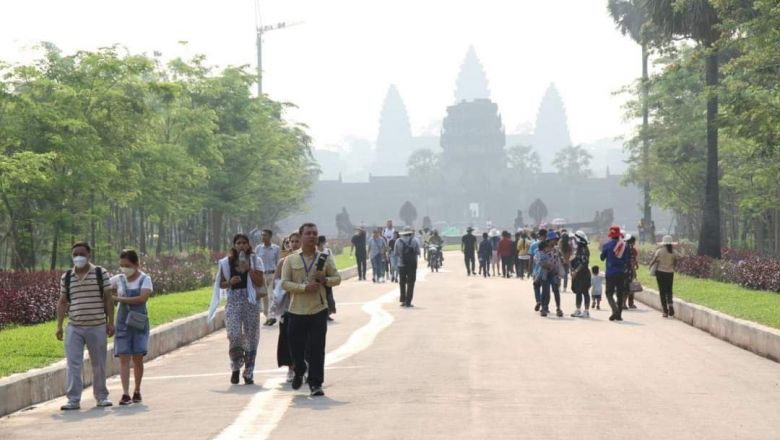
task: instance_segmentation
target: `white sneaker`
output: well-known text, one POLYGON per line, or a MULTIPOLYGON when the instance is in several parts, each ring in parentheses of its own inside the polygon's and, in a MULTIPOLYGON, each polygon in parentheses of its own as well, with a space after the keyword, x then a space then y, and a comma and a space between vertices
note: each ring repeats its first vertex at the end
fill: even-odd
POLYGON ((569 316, 574 317, 581 317, 583 316, 582 312, 578 309, 573 313, 569 316))
POLYGON ((590 317, 589 312, 588 310, 585 310, 581 315, 580 317, 584 318, 588 318, 590 317))
POLYGON ((112 401, 106 398, 107 399, 104 399, 98 400, 96 406, 99 407, 109 407, 113 406, 113 405, 112 401))
POLYGON ((80 403, 78 402, 72 401, 68 401, 68 402, 60 407, 61 411, 78 410, 80 409, 80 403))
POLYGON ((295 374, 294 370, 290 369, 287 373, 286 380, 287 383, 291 383, 292 382, 295 375, 295 374))

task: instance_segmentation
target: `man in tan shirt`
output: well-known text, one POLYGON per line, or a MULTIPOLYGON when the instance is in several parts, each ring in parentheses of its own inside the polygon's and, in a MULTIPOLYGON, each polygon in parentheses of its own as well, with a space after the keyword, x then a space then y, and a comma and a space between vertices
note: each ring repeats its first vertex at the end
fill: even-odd
POLYGON ((318 229, 314 223, 304 223, 299 230, 302 242, 301 251, 285 258, 281 274, 282 288, 291 298, 289 310, 289 342, 294 364, 295 375, 292 382, 293 389, 300 389, 307 369, 305 354, 308 342, 309 352, 308 382, 312 396, 323 396, 322 385, 324 378, 324 365, 328 312, 326 288, 340 285, 341 279, 332 256, 319 253, 317 249, 318 229))

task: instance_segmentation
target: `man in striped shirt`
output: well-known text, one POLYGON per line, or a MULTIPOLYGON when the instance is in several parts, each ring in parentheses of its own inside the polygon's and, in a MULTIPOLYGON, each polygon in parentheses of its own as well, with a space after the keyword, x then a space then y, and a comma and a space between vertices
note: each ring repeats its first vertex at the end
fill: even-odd
POLYGON ((110 289, 109 274, 102 268, 89 263, 91 247, 86 242, 77 242, 72 247, 73 268, 65 273, 61 278, 60 297, 57 308, 57 327, 56 336, 58 340, 64 340, 67 365, 67 403, 60 408, 64 410, 80 410, 80 401, 83 388, 82 373, 84 346, 88 349, 93 375, 92 382, 93 392, 98 407, 108 407, 113 405, 108 398, 108 390, 106 386, 106 372, 107 338, 114 335, 114 312, 111 294, 105 290, 110 289), (68 326, 63 333, 63 322, 66 312, 69 318, 68 326))

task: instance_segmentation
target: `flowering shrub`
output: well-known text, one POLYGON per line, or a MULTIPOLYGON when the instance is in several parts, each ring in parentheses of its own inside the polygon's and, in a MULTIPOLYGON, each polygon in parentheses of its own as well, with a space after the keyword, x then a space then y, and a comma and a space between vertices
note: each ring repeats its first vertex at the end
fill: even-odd
MULTIPOLYGON (((0 328, 12 324, 33 324, 53 320, 56 316, 56 306, 59 296, 59 283, 63 272, 51 271, 27 272, 8 272, 0 271, 0 328)), ((197 253, 184 256, 145 257, 142 262, 142 270, 152 278, 154 286, 154 295, 158 295, 195 289, 211 285, 216 268, 216 262, 211 255, 197 253)), ((116 267, 107 267, 107 271, 116 273, 116 267)))
MULTIPOLYGON (((737 284, 752 289, 780 292, 780 261, 766 257, 751 251, 723 248, 721 260, 715 260, 709 257, 697 256, 695 247, 688 242, 674 247, 681 257, 678 262, 677 272, 696 277, 737 284)), ((656 246, 641 246, 639 250, 639 262, 646 265, 651 262, 656 246)))
POLYGON ((60 272, 6 272, 0 271, 0 328, 12 323, 23 324, 33 324, 47 321, 53 319, 56 313, 56 306, 59 295, 60 272))

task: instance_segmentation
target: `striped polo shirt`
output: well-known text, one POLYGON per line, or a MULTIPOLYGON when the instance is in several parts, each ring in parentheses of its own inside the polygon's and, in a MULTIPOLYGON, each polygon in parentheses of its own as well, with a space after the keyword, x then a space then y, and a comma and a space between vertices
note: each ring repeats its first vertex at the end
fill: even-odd
MULTIPOLYGON (((96 274, 96 266, 90 264, 90 270, 81 280, 74 268, 71 272, 70 291, 70 303, 68 313, 70 323, 77 326, 92 327, 102 325, 106 323, 106 316, 104 302, 101 296, 96 274)), ((104 295, 111 295, 110 274, 103 269, 102 275, 104 287, 104 295)), ((60 289, 61 295, 65 295, 65 282, 66 272, 61 278, 60 289)))

